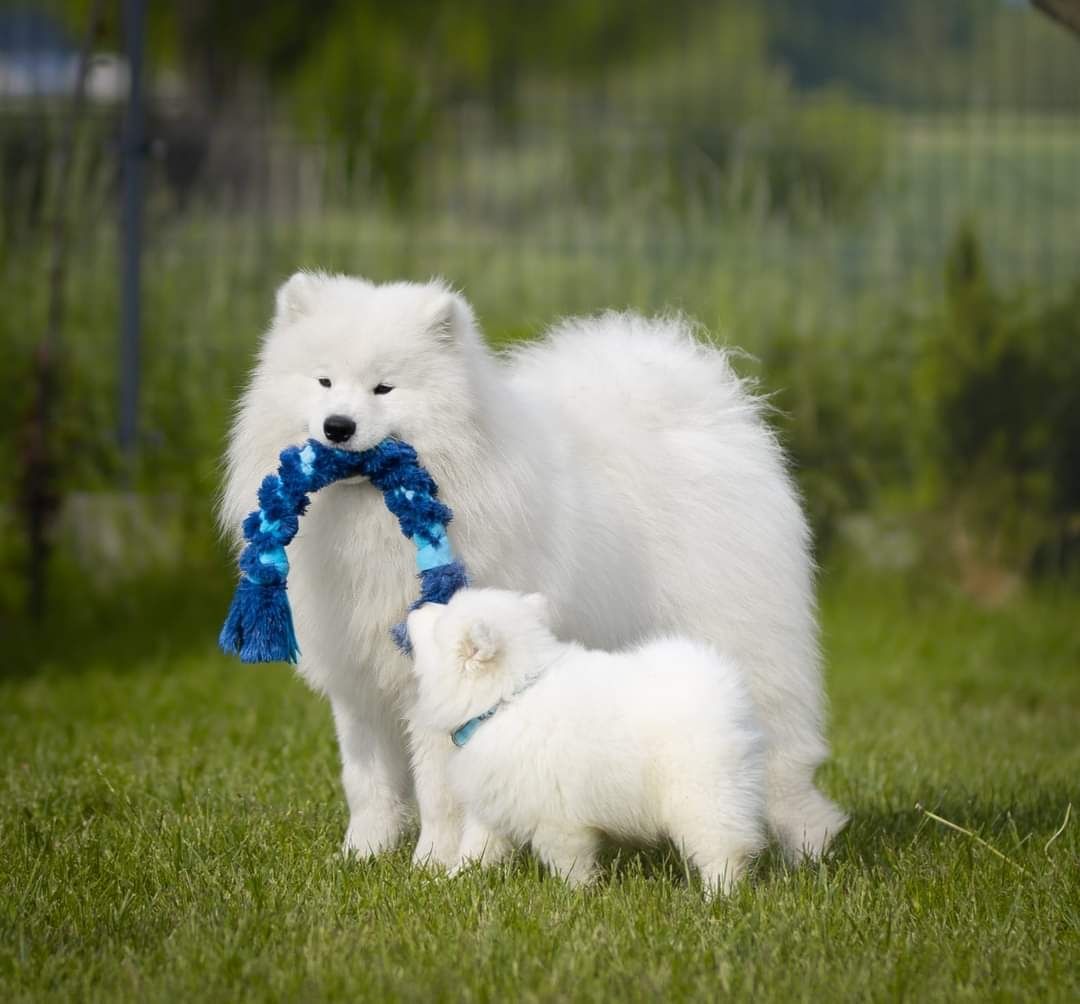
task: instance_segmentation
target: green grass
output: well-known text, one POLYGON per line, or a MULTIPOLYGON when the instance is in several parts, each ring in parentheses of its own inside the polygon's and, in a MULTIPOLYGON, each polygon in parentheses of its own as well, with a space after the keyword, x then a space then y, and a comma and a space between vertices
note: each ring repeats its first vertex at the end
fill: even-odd
POLYGON ((337 851, 345 820, 328 709, 283 667, 251 668, 221 659, 185 621, 182 646, 154 619, 105 626, 106 644, 80 643, 0 682, 0 1000, 495 1000, 719 998, 728 994, 778 999, 1076 999, 1080 992, 1080 640, 1080 598, 1075 592, 1033 593, 994 613, 913 582, 862 579, 829 583, 823 600, 836 752, 821 781, 854 815, 829 864, 791 872, 771 853, 731 901, 706 904, 676 858, 662 853, 617 855, 599 888, 575 894, 547 877, 525 856, 501 871, 449 881, 409 869, 407 849, 374 863, 344 863, 337 851), (973 833, 951 830, 916 809, 916 802, 973 833))

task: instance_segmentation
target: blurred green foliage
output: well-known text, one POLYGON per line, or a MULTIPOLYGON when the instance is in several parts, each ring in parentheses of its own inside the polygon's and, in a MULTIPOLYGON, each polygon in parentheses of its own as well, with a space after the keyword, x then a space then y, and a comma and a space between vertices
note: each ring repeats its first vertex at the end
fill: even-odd
POLYGON ((253 77, 268 85, 310 137, 329 137, 345 146, 350 171, 367 185, 380 185, 396 205, 408 203, 417 165, 429 143, 452 126, 449 112, 471 102, 493 109, 503 124, 513 124, 520 94, 528 81, 549 77, 588 82, 609 67, 621 65, 673 34, 696 5, 690 0, 672 0, 662 20, 647 0, 555 0, 544 3, 508 4, 499 0, 404 0, 393 5, 366 0, 329 0, 315 16, 305 4, 195 1, 160 11, 154 37, 174 42, 158 47, 203 85, 207 95, 218 101, 253 77))
MULTIPOLYGON (((574 155, 576 182, 596 199, 622 191, 653 198, 678 212, 739 210, 775 215, 794 223, 821 217, 853 216, 883 177, 887 125, 881 114, 837 86, 805 95, 794 88, 784 67, 768 57, 769 23, 760 11, 745 5, 724 5, 698 12, 686 34, 670 44, 657 46, 647 59, 611 70, 585 114, 593 116, 574 155)), ((534 114, 536 100, 527 109, 534 114)))
POLYGON ((926 471, 935 498, 957 508, 964 524, 1010 563, 1028 564, 1041 547, 1057 553, 1080 540, 1080 357, 1080 282, 1061 300, 1040 309, 992 288, 974 229, 961 230, 947 261, 945 279, 946 310, 941 326, 930 332, 924 361, 915 379, 928 406, 925 443, 928 449, 926 471))
POLYGON ((840 83, 870 100, 910 110, 932 110, 969 105, 1046 112, 1076 111, 1080 97, 1080 66, 1076 56, 1076 40, 1053 21, 1033 14, 1025 0, 901 0, 762 0, 758 7, 766 12, 771 28, 770 53, 791 69, 796 85, 809 90, 840 83))
MULTIPOLYGON (((1068 82, 1074 61, 1031 59, 979 77, 1021 12, 973 2, 951 13, 919 0, 898 13, 882 4, 684 3, 668 8, 597 0, 509 6, 484 0, 423 4, 326 3, 316 17, 296 3, 150 5, 152 64, 183 71, 192 104, 224 109, 252 89, 269 104, 272 132, 239 133, 197 184, 173 198, 167 161, 150 160, 137 507, 121 497, 116 435, 115 109, 84 122, 76 159, 66 323, 55 440, 68 507, 55 574, 73 592, 86 568, 104 568, 103 583, 144 572, 155 551, 145 535, 156 514, 173 547, 172 575, 227 575, 211 519, 228 416, 269 313, 274 284, 302 265, 387 278, 445 275, 472 299, 494 345, 532 336, 559 315, 623 305, 647 311, 681 308, 753 355, 737 365, 760 380, 803 487, 822 555, 844 554, 853 516, 900 523, 915 541, 912 559, 958 565, 974 552, 1013 574, 1067 566, 1076 557, 1080 503, 1080 286, 1067 286, 1080 255, 1075 179, 1080 176, 1080 140, 1072 118, 949 112, 963 80, 1018 81, 994 93, 1002 108, 1069 109, 1046 95, 1068 82), (946 106, 923 115, 912 54, 917 50, 938 68, 946 106), (95 528, 97 496, 115 500, 114 526, 95 528), (301 183, 259 189, 283 161, 301 183)), ((0 337, 12 363, 0 369, 0 449, 17 457, 27 417, 29 359, 43 322, 56 117, 28 114, 0 116, 0 337)), ((23 555, 14 478, 0 485, 0 613, 18 606, 23 555)), ((108 9, 107 38, 120 42, 116 10, 108 9)), ((1045 26, 1028 11, 1024 29, 1042 38, 1045 26)), ((85 13, 85 0, 69 2, 72 25, 85 13)))
POLYGON ((942 302, 932 313, 919 316, 897 305, 873 338, 866 331, 834 329, 803 337, 792 327, 772 330, 761 353, 765 387, 777 388, 778 419, 800 475, 823 550, 827 551, 847 514, 900 509, 919 530, 922 560, 943 566, 973 560, 1020 574, 1061 569, 1076 561, 1080 535, 1080 282, 1048 302, 996 288, 989 277, 974 228, 960 229, 944 266, 942 302))
MULTIPOLYGON (((938 301, 918 312, 872 295, 861 297, 859 310, 831 313, 822 288, 800 283, 779 297, 758 283, 734 301, 710 300, 706 287, 683 288, 696 299, 699 316, 726 329, 724 340, 748 346, 755 355, 735 358, 737 369, 758 379, 804 492, 822 557, 845 554, 845 524, 853 514, 876 513, 901 519, 918 538, 915 559, 960 574, 970 555, 957 549, 956 531, 970 539, 980 560, 1017 574, 1062 569, 1076 557, 1080 418, 1080 284, 1059 298, 1037 300, 998 289, 988 278, 972 231, 958 234, 938 301)), ((229 576, 212 518, 227 418, 272 305, 265 277, 308 262, 384 277, 417 273, 416 263, 391 242, 356 255, 348 246, 285 236, 255 257, 240 253, 231 264, 220 258, 209 282, 197 254, 199 234, 188 234, 183 245, 158 248, 147 276, 139 503, 127 503, 115 493, 121 478, 115 447, 115 292, 92 270, 76 272, 68 289, 71 299, 55 444, 64 460, 60 478, 70 507, 54 572, 75 594, 144 574, 154 553, 161 553, 178 576, 229 576), (116 504, 98 508, 97 496, 116 504)), ((568 276, 538 255, 521 268, 539 287, 517 296, 480 260, 463 269, 451 244, 439 270, 454 276, 477 303, 488 335, 497 345, 531 333, 575 303, 560 299, 568 276)), ((15 364, 0 372, 0 450, 16 451, 27 402, 25 366, 41 311, 40 256, 7 273, 7 310, 0 313, 0 339, 14 350, 15 364)), ((0 500, 1 609, 14 610, 21 596, 21 544, 10 480, 0 500)), ((615 286, 598 285, 593 295, 598 306, 629 301, 647 309, 666 289, 634 293, 634 276, 626 273, 615 286)), ((610 266, 595 262, 587 266, 599 280, 610 266)), ((107 240, 96 246, 105 261, 115 251, 107 240)), ((649 274, 648 260, 636 263, 641 276, 649 274)))
MULTIPOLYGON (((510 5, 500 0, 406 0, 390 5, 371 0, 328 0, 315 10, 299 2, 189 0, 149 7, 152 66, 181 74, 189 102, 210 116, 246 94, 282 111, 310 138, 343 145, 347 174, 357 186, 378 187, 399 207, 410 204, 424 159, 456 133, 463 109, 489 111, 504 131, 537 118, 537 103, 550 103, 571 90, 580 104, 606 110, 602 121, 624 125, 645 109, 666 128, 665 155, 673 160, 677 176, 671 197, 764 176, 770 204, 851 209, 878 179, 883 149, 880 127, 867 105, 936 110, 969 106, 1075 112, 1080 101, 1080 65, 1064 33, 1025 10, 988 0, 941 5, 933 0, 802 3, 774 0, 752 5, 734 0, 672 0, 661 7, 643 0, 558 0, 510 5), (1040 59, 1015 59, 1018 31, 1040 59)), ((87 0, 57 0, 74 31, 85 18, 87 0)), ((122 46, 122 23, 111 7, 105 19, 105 43, 122 46)), ((639 175, 653 167, 645 157, 639 175)))

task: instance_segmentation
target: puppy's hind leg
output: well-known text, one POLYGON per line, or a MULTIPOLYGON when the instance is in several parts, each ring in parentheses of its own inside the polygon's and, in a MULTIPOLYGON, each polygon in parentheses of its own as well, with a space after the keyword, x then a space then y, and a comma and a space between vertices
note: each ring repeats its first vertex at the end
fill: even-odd
POLYGON ((706 898, 711 898, 717 895, 728 895, 743 876, 751 859, 751 855, 746 848, 723 848, 714 846, 709 848, 699 848, 693 852, 688 852, 688 856, 698 869, 705 891, 706 898))
POLYGON ((541 824, 534 833, 532 841, 533 849, 547 867, 574 887, 589 884, 597 875, 596 859, 599 846, 598 834, 590 828, 560 823, 556 824, 541 824))
POLYGON ((471 864, 476 864, 489 867, 504 859, 513 849, 510 840, 493 832, 476 818, 466 813, 458 860, 451 870, 452 875, 459 873, 471 864))
POLYGON ((763 822, 763 800, 756 784, 748 788, 735 785, 724 785, 718 790, 715 785, 703 784, 696 792, 692 790, 669 811, 668 835, 700 873, 707 897, 729 894, 745 873, 752 859, 765 845, 766 840, 763 822))
POLYGON ((696 826, 682 833, 676 831, 672 833, 673 840, 699 872, 708 898, 717 894, 728 895, 745 873, 754 855, 759 852, 764 843, 764 833, 750 826, 744 833, 732 827, 728 819, 717 818, 711 825, 696 826))

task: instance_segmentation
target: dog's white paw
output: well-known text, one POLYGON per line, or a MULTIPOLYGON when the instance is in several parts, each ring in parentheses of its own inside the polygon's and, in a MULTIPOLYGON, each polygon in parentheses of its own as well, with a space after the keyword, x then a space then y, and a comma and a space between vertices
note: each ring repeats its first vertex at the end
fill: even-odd
POLYGON ((818 860, 824 855, 832 841, 848 822, 848 816, 837 806, 815 790, 808 790, 803 797, 792 806, 784 806, 782 810, 773 814, 772 823, 790 859, 797 863, 801 860, 818 860))
POLYGON ((343 854, 348 857, 367 858, 373 857, 393 849, 401 837, 402 825, 400 814, 385 812, 353 816, 346 832, 342 849, 343 854))

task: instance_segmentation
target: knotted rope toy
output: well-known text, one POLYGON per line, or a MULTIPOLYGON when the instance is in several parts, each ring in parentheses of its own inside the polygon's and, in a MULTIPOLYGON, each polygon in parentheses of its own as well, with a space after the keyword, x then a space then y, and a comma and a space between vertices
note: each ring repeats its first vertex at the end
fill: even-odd
MULTIPOLYGON (((388 439, 365 451, 351 451, 325 446, 313 439, 302 446, 291 446, 280 452, 278 473, 266 476, 257 493, 259 508, 248 515, 242 524, 246 544, 239 561, 241 577, 218 642, 223 651, 249 663, 281 661, 296 663, 299 651, 286 590, 289 565, 285 549, 299 531, 299 519, 310 505, 310 494, 342 479, 363 475, 382 492, 386 506, 397 519, 403 535, 414 542, 421 590, 410 611, 428 602, 444 603, 468 582, 464 566, 454 558, 446 530, 454 514, 439 500, 436 482, 418 460, 415 450, 403 441, 388 439)), ((405 621, 393 626, 391 633, 399 648, 408 655, 411 651, 405 621)))

